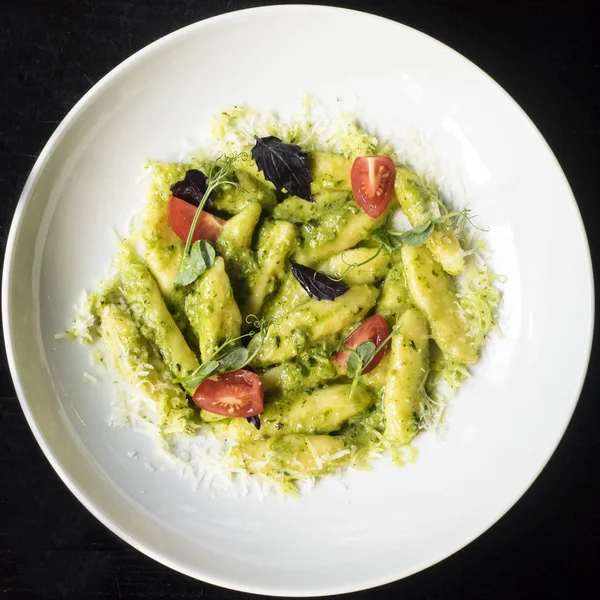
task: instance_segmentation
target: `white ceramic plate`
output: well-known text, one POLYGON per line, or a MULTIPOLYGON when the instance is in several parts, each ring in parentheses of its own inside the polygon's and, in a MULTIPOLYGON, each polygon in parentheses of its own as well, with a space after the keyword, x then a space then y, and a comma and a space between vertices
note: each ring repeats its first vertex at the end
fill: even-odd
POLYGON ((54 134, 35 165, 19 203, 8 242, 3 285, 3 316, 10 366, 25 415, 45 455, 73 493, 103 523, 142 552, 183 573, 219 585, 252 592, 302 596, 346 592, 378 585, 412 574, 448 556, 478 536, 502 516, 532 483, 558 444, 578 399, 589 356, 593 319, 592 272, 584 228, 568 183, 543 138, 511 98, 478 68, 444 45, 407 27, 373 16, 331 8, 289 6, 256 9, 225 15, 190 26, 149 46, 112 71, 78 103, 54 134), (53 336, 68 324, 75 301, 105 270, 114 248, 109 229, 123 230, 135 204, 143 200, 146 187, 138 182, 143 158, 176 159, 184 142, 205 128, 208 117, 227 105, 245 103, 259 108, 284 110, 296 104, 304 91, 330 104, 338 98, 355 100, 363 123, 382 133, 410 123, 431 140, 439 157, 463 182, 464 198, 491 229, 488 237, 497 271, 507 276, 502 317, 503 339, 492 339, 479 366, 452 406, 447 436, 422 435, 418 464, 399 470, 380 460, 375 471, 351 473, 346 488, 327 480, 301 501, 218 498, 190 486, 171 471, 150 472, 145 463, 161 466, 149 440, 129 430, 111 428, 107 423, 114 386, 109 382, 93 386, 83 382, 82 371, 90 370, 87 353, 76 343, 58 342, 53 336), (140 459, 127 457, 135 449, 140 459))

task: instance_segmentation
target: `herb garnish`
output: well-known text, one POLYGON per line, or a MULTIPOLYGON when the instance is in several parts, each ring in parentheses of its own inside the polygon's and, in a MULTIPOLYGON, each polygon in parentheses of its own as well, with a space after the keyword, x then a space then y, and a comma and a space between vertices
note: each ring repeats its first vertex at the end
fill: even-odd
POLYGON ((245 347, 239 346, 230 350, 219 359, 219 368, 220 372, 234 371, 240 369, 247 364, 248 358, 248 351, 245 347))
POLYGON ((207 378, 215 374, 241 370, 251 362, 262 348, 268 335, 268 323, 263 319, 259 320, 255 315, 248 315, 245 321, 258 329, 235 338, 230 338, 218 347, 212 355, 195 370, 182 377, 176 379, 175 381, 183 385, 185 389, 193 393, 198 386, 207 378), (224 352, 222 351, 232 343, 247 337, 253 337, 256 335, 260 335, 260 342, 251 355, 247 348, 242 346, 237 346, 224 352))
POLYGON ((199 240, 192 245, 189 255, 185 256, 180 270, 173 283, 181 286, 191 284, 207 270, 213 266, 216 256, 215 248, 206 240, 199 240))
POLYGON ((385 348, 390 339, 399 332, 399 328, 395 328, 381 343, 378 347, 372 340, 368 340, 362 343, 353 349, 349 348, 344 348, 348 353, 346 364, 347 374, 352 380, 352 384, 349 397, 351 399, 361 375, 364 370, 381 350, 385 348))
POLYGON ((335 278, 329 278, 335 281, 342 281, 350 271, 354 269, 365 265, 377 258, 385 246, 381 242, 380 245, 376 251, 372 256, 365 260, 361 262, 357 263, 358 262, 350 263, 346 262, 345 257, 343 252, 341 256, 341 260, 348 266, 339 277, 335 278))
POLYGON ((175 379, 175 382, 182 384, 185 389, 192 393, 204 380, 214 374, 219 369, 219 361, 209 360, 201 364, 197 369, 185 376, 175 379))
MULTIPOLYGON (((221 159, 222 164, 219 165, 219 159, 212 164, 209 171, 206 188, 198 204, 186 241, 179 273, 174 281, 174 285, 187 285, 193 282, 206 270, 212 266, 215 256, 214 248, 205 240, 201 240, 193 245, 197 248, 193 253, 192 243, 193 235, 200 215, 212 192, 220 186, 225 185, 240 186, 237 182, 226 179, 234 163, 239 159, 246 160, 248 154, 242 153, 237 155, 226 156, 221 159)), ((190 181, 195 180, 194 186, 200 190, 198 182, 202 179, 198 176, 194 175, 190 181)), ((185 178, 181 183, 186 182, 185 178)))
POLYGON ((184 179, 177 182, 170 187, 171 193, 176 197, 196 206, 198 206, 207 190, 208 184, 208 177, 202 171, 195 169, 191 169, 186 172, 184 179))
POLYGON ((285 143, 277 137, 271 136, 260 138, 254 135, 256 142, 250 153, 255 161, 259 170, 263 172, 266 179, 274 184, 277 190, 281 191, 285 189, 288 193, 309 201, 313 201, 310 188, 312 177, 308 166, 307 155, 299 145, 285 143))
POLYGON ((349 287, 341 281, 332 279, 323 273, 315 270, 309 267, 292 262, 292 273, 297 280, 310 297, 320 301, 324 299, 332 301, 337 297, 342 295, 348 291, 349 287))
POLYGON ((260 415, 252 415, 254 416, 246 417, 247 422, 252 424, 257 430, 260 430, 261 426, 260 415))
POLYGON ((482 231, 486 231, 472 223, 472 217, 468 208, 463 210, 447 213, 439 217, 432 218, 422 225, 405 231, 397 231, 392 229, 388 229, 387 225, 378 229, 371 234, 371 239, 379 244, 377 251, 369 258, 359 263, 347 263, 343 253, 341 259, 348 266, 338 278, 329 278, 335 281, 342 281, 351 270, 362 266, 376 259, 384 248, 391 252, 405 244, 409 246, 420 246, 428 239, 434 230, 436 224, 449 220, 454 220, 451 229, 457 229, 460 227, 462 218, 468 220, 473 227, 482 231))
POLYGON ((458 229, 463 219, 468 220, 476 229, 482 229, 472 224, 472 218, 470 209, 464 209, 461 211, 456 211, 447 213, 438 217, 433 218, 421 225, 405 231, 399 231, 388 228, 387 225, 377 230, 371 235, 371 239, 379 243, 390 251, 390 252, 398 248, 403 244, 410 246, 420 246, 428 239, 434 230, 437 224, 447 221, 454 221, 451 225, 451 229, 458 229))

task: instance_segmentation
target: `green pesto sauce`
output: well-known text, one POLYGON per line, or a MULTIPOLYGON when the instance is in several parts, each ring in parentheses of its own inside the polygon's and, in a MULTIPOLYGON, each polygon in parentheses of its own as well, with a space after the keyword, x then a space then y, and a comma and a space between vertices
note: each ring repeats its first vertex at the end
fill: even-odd
POLYGON ((383 405, 382 398, 372 391, 373 397, 373 403, 369 410, 350 419, 346 427, 341 430, 340 435, 344 439, 347 446, 353 446, 357 449, 369 449, 373 446, 377 445, 381 438, 376 432, 383 434, 385 427, 385 415, 383 409, 383 405))
MULTIPOLYGON (((292 360, 256 371, 261 375, 265 392, 265 408, 260 432, 243 419, 222 419, 204 411, 195 415, 219 437, 235 434, 242 445, 235 450, 239 463, 249 471, 264 473, 288 485, 300 474, 319 476, 334 471, 345 464, 363 466, 368 463, 371 452, 380 449, 385 425, 380 384, 359 383, 353 395, 349 394, 351 383, 342 369, 331 358, 362 319, 363 306, 358 303, 350 312, 357 318, 343 329, 311 343, 310 331, 320 323, 317 315, 308 313, 303 322, 291 330, 290 339, 295 354, 292 360)), ((281 273, 273 290, 268 293, 257 316, 272 319, 270 343, 277 348, 282 342, 277 325, 286 312, 310 300, 291 274, 290 263, 298 252, 317 250, 336 241, 353 219, 365 217, 350 191, 349 175, 352 160, 339 155, 316 153, 309 158, 313 176, 312 187, 315 203, 295 197, 277 198, 273 185, 265 181, 252 161, 234 171, 233 179, 238 185, 219 188, 212 199, 214 208, 237 216, 251 201, 260 204, 262 211, 249 247, 230 238, 218 244, 236 303, 242 310, 260 277, 263 258, 257 245, 261 230, 276 220, 288 221, 296 227, 296 245, 289 255, 278 260, 276 264, 281 273)), ((172 184, 183 178, 188 168, 207 168, 200 160, 184 164, 152 163, 153 186, 140 235, 145 245, 144 261, 164 297, 166 307, 173 318, 146 323, 147 315, 156 314, 150 305, 154 300, 151 292, 136 280, 127 282, 127 300, 140 332, 157 348, 171 371, 182 366, 177 360, 180 354, 185 357, 185 347, 165 351, 160 344, 174 337, 170 328, 179 328, 187 345, 199 361, 199 341, 183 311, 186 297, 194 287, 174 288, 172 282, 178 272, 184 243, 175 236, 168 223, 167 204, 172 184)), ((118 276, 104 291, 91 297, 92 313, 98 318, 105 303, 122 303, 121 281, 118 276)), ((380 288, 387 273, 383 271, 374 282, 375 288, 380 288)), ((216 319, 221 310, 207 310, 205 318, 216 319)), ((253 327, 243 321, 242 334, 253 327)))
POLYGON ((311 218, 303 223, 299 228, 304 246, 312 249, 331 242, 337 238, 339 232, 352 216, 359 214, 361 210, 356 203, 351 193, 345 192, 325 192, 317 196, 311 218))
POLYGON ((277 203, 276 193, 273 184, 265 180, 253 161, 248 161, 243 167, 235 168, 232 179, 238 186, 227 185, 215 191, 212 201, 215 208, 230 214, 237 214, 251 201, 258 202, 268 215, 272 212, 277 203))

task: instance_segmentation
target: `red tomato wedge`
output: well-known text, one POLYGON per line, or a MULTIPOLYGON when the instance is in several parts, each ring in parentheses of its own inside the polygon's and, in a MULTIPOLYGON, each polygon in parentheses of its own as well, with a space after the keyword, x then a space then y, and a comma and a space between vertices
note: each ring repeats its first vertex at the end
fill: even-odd
POLYGON ((394 188, 395 178, 395 169, 392 159, 387 156, 361 156, 354 160, 351 171, 351 182, 353 194, 356 201, 366 214, 373 218, 378 218, 384 213, 390 202, 394 188))
POLYGON ((201 408, 216 414, 228 417, 249 417, 261 413, 263 409, 263 396, 262 383, 260 377, 250 371, 241 369, 236 371, 218 374, 207 378, 198 386, 193 395, 193 401, 201 408))
MULTIPOLYGON (((178 237, 185 242, 188 236, 196 210, 196 206, 174 196, 171 196, 169 200, 168 213, 169 224, 178 237)), ((215 243, 221 232, 226 221, 205 211, 201 211, 194 232, 192 239, 192 243, 202 239, 215 243)))
MULTIPOLYGON (((375 315, 368 318, 357 328, 350 334, 345 343, 345 347, 352 349, 356 348, 362 343, 369 340, 373 341, 377 348, 389 335, 389 328, 384 318, 380 315, 375 315)), ((374 357, 367 367, 363 369, 362 374, 366 374, 375 368, 379 363, 383 357, 387 348, 387 343, 374 357)), ((337 353, 334 360, 341 366, 346 366, 346 362, 349 354, 345 349, 337 353)))

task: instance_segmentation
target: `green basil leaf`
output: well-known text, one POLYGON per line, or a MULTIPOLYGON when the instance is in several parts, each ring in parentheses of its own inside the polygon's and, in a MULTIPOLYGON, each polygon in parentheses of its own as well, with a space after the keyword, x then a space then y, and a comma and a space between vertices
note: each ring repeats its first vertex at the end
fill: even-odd
POLYGON ((369 364, 375 355, 376 347, 375 343, 371 340, 367 340, 359 345, 355 350, 356 354, 357 354, 361 361, 362 365, 361 371, 369 364))
POLYGON ((431 225, 435 223, 434 219, 426 222, 422 225, 417 227, 415 227, 403 233, 408 234, 420 234, 426 232, 430 229, 431 225))
POLYGON ((371 239, 382 245, 390 252, 400 247, 403 244, 400 240, 389 234, 386 228, 382 227, 371 234, 371 239))
POLYGON ((360 374, 363 368, 363 364, 360 357, 354 350, 350 350, 347 358, 346 365, 347 372, 349 377, 353 378, 360 374))
POLYGON ((204 363, 194 371, 188 375, 175 379, 176 383, 180 383, 188 390, 194 390, 208 377, 214 373, 219 369, 220 363, 217 361, 212 360, 204 363))
POLYGON ((423 225, 404 232, 400 237, 401 242, 409 246, 420 246, 429 238, 434 229, 435 225, 431 220, 423 225))
POLYGON ((182 267, 174 282, 177 285, 183 286, 191 284, 207 270, 213 266, 216 257, 216 253, 212 245, 207 240, 199 240, 192 245, 189 255, 184 258, 182 267))
POLYGON ((240 369, 246 365, 249 355, 248 350, 244 347, 237 347, 230 350, 221 357, 218 362, 220 372, 233 371, 240 369))

